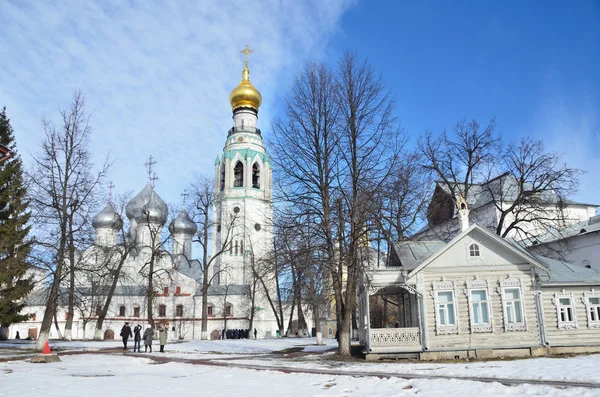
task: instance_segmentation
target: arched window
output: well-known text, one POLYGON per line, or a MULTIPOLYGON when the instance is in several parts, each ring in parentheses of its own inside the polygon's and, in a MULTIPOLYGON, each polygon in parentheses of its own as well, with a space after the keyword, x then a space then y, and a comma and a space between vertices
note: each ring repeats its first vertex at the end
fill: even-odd
POLYGON ((244 167, 241 161, 238 161, 234 168, 234 187, 242 187, 244 186, 243 181, 244 167))
POLYGON ((234 254, 237 255, 238 253, 238 241, 237 240, 235 241, 235 245, 234 254))
POLYGON ((227 303, 225 307, 226 315, 227 316, 232 316, 233 314, 233 309, 231 304, 227 303))
POLYGON ((242 240, 240 240, 240 254, 243 255, 244 251, 244 241, 242 240))
POLYGON ((184 309, 182 304, 180 304, 176 306, 176 317, 183 317, 183 311, 184 309))
POLYGON ((470 257, 479 257, 480 255, 480 250, 478 244, 474 243, 469 246, 469 253, 470 257))
POLYGON ((252 187, 255 188, 260 188, 260 170, 259 165, 258 163, 254 163, 252 169, 252 187))
POLYGON ((224 162, 222 162, 221 169, 220 187, 220 190, 223 191, 225 186, 225 166, 224 162))

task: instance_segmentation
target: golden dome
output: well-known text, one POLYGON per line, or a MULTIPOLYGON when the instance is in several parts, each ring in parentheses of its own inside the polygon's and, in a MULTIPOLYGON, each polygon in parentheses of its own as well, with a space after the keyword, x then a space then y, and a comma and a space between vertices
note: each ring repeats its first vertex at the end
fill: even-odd
POLYGON ((249 70, 247 64, 245 64, 242 74, 242 79, 240 83, 231 93, 229 99, 233 110, 242 107, 250 107, 257 110, 260 106, 262 101, 262 97, 260 93, 252 84, 249 79, 249 70))

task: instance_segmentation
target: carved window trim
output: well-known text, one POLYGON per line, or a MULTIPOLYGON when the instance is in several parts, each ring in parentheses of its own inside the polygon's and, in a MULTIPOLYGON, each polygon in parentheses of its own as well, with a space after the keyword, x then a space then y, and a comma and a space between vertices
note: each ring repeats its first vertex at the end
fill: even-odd
POLYGON ((556 308, 557 318, 557 325, 558 329, 577 329, 578 325, 575 306, 575 297, 573 292, 567 292, 564 288, 560 292, 556 292, 553 296, 552 301, 556 308), (571 308, 572 321, 565 321, 561 320, 561 308, 571 308), (560 303, 560 299, 570 299, 570 305, 565 305, 560 303))
POLYGON ((466 259, 468 262, 477 261, 481 261, 483 258, 481 246, 481 244, 476 241, 472 240, 469 240, 465 242, 466 259), (478 255, 471 256, 471 246, 475 246, 478 255))
POLYGON ((430 293, 434 301, 434 311, 436 330, 436 335, 440 335, 459 334, 458 291, 456 284, 452 281, 447 281, 445 277, 442 277, 441 281, 437 282, 432 282, 432 286, 430 293), (438 301, 438 292, 452 292, 453 298, 453 305, 455 324, 451 325, 441 325, 438 309, 439 302, 438 301))
POLYGON ((489 281, 475 278, 477 279, 466 281, 467 290, 465 292, 468 302, 468 308, 470 323, 470 329, 471 333, 493 333, 493 324, 492 297, 490 293, 489 281), (486 301, 488 312, 488 324, 475 324, 473 306, 472 291, 483 291, 486 293, 486 301))
POLYGON ((527 331, 527 323, 526 308, 523 291, 522 277, 514 277, 510 273, 507 278, 499 281, 498 293, 500 294, 502 303, 502 313, 503 317, 504 331, 527 331), (505 292, 506 289, 518 289, 519 291, 522 321, 509 323, 507 313, 507 298, 505 292))
POLYGON ((588 328, 600 328, 600 309, 596 310, 597 320, 593 320, 591 314, 592 309, 599 308, 600 305, 595 304, 591 304, 589 298, 600 298, 600 291, 592 289, 583 293, 582 301, 585 305, 588 324, 588 328))

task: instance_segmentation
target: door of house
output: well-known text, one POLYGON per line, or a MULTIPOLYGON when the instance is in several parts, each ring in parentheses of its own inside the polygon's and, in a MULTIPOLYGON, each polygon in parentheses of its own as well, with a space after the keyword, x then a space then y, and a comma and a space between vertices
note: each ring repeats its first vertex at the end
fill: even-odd
POLYGON ((37 339, 38 333, 38 329, 36 328, 29 328, 28 331, 28 338, 33 340, 37 339))

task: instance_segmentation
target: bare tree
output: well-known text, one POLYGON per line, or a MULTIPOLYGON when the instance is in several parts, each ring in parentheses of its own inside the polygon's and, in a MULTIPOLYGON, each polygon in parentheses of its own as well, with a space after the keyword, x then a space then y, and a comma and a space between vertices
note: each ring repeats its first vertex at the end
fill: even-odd
POLYGON ((194 241, 200 245, 202 250, 202 257, 201 261, 202 271, 202 311, 201 340, 208 340, 208 291, 213 282, 220 277, 220 275, 225 269, 215 268, 215 263, 220 256, 229 251, 232 245, 236 228, 238 221, 236 214, 231 214, 225 219, 214 219, 214 208, 221 204, 215 201, 214 188, 214 181, 211 177, 200 176, 192 186, 192 202, 190 210, 191 218, 198 226, 198 232, 194 241), (218 229, 218 240, 217 249, 209 256, 210 245, 212 242, 212 231, 215 224, 218 229))
MULTIPOLYGON (((61 283, 66 274, 69 278, 68 283, 69 287, 68 310, 72 317, 74 310, 74 285, 76 241, 79 233, 89 217, 90 207, 94 206, 94 194, 109 167, 106 161, 97 173, 92 173, 91 154, 88 149, 90 134, 89 118, 84 112, 85 98, 81 92, 75 92, 71 107, 67 110, 60 110, 62 125, 58 128, 48 121, 43 121, 45 136, 40 155, 34 158, 34 166, 29 175, 30 194, 34 217, 34 226, 41 234, 44 228, 47 233, 43 238, 38 236, 37 241, 47 248, 52 247, 52 267, 53 279, 51 283, 37 346, 37 350, 42 350, 48 338, 52 319, 55 315, 61 283)), ((70 338, 71 329, 67 326, 66 337, 70 338)))

